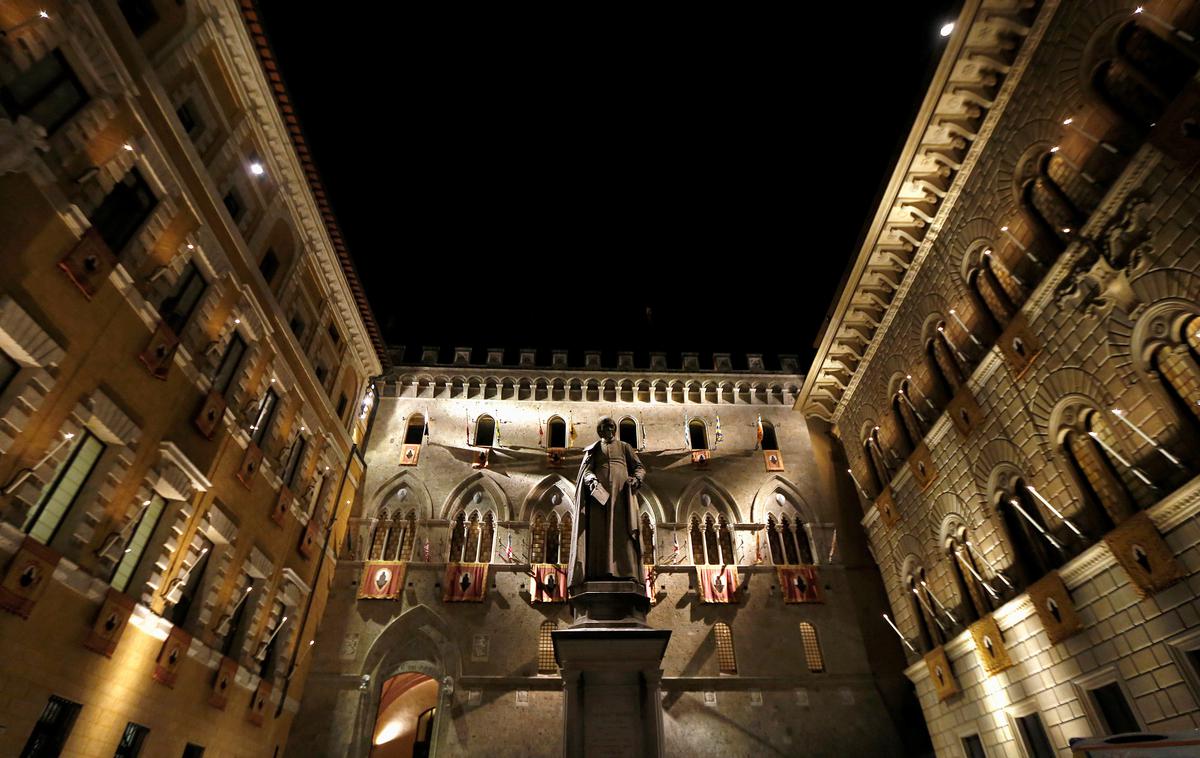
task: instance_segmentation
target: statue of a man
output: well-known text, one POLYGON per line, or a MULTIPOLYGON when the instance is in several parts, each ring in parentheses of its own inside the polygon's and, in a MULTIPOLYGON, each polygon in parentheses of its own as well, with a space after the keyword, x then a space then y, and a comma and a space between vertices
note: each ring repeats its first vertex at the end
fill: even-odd
POLYGON ((607 580, 626 579, 643 586, 637 500, 636 494, 645 477, 645 469, 632 446, 616 438, 617 424, 612 418, 604 417, 597 424, 599 440, 585 449, 577 480, 574 521, 576 525, 576 538, 572 544, 567 586, 574 588, 589 580, 607 580))

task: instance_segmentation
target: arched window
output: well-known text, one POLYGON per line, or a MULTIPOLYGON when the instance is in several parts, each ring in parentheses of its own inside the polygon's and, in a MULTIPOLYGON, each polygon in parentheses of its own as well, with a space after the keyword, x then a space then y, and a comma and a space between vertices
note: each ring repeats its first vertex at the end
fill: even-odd
POLYGON ((383 553, 383 560, 395 560, 398 552, 401 538, 404 536, 404 529, 405 523, 401 513, 398 510, 393 516, 385 547, 383 553))
POLYGON ((688 433, 691 450, 709 450, 708 444, 707 429, 705 422, 702 419, 694 418, 688 422, 688 433))
POLYGON ((621 419, 618 426, 619 438, 622 441, 630 445, 635 449, 639 449, 638 429, 637 422, 632 418, 627 416, 621 419))
POLYGON ((800 622, 800 633, 807 666, 810 672, 816 673, 825 672, 825 665, 816 629, 810 622, 800 622))
POLYGON ((691 520, 689 532, 690 536, 692 555, 694 565, 703 565, 707 564, 703 533, 699 516, 694 515, 691 520))
POLYGON ((719 674, 737 675, 736 659, 734 650, 731 630, 725 622, 716 622, 714 626, 714 633, 718 656, 719 674))
POLYGON ((937 332, 930 340, 930 348, 933 362, 932 366, 941 382, 948 390, 950 395, 956 393, 966 381, 958 359, 959 352, 950 342, 945 332, 945 326, 943 322, 939 322, 937 326, 937 332))
POLYGON ((484 515, 483 520, 479 551, 475 561, 490 563, 492 559, 494 550, 495 531, 494 516, 490 511, 484 515))
POLYGON ((1089 533, 1095 538, 1102 536, 1130 515, 1135 508, 1133 497, 1121 477, 1109 453, 1117 441, 1102 412, 1080 408, 1072 424, 1062 432, 1060 443, 1063 454, 1084 496, 1085 506, 1084 512, 1089 533))
POLYGON ((975 621, 992 610, 995 598, 995 590, 983 581, 981 572, 966 544, 968 539, 966 528, 962 527, 949 538, 946 545, 948 558, 958 594, 963 600, 961 608, 968 622, 975 621))
POLYGON ((642 513, 640 521, 640 530, 642 561, 644 565, 654 565, 656 561, 656 547, 654 527, 650 517, 649 513, 642 513))
POLYGON ((1022 479, 1017 478, 1010 487, 998 493, 998 509, 1012 548, 1015 567, 1025 586, 1039 579, 1051 570, 1060 567, 1065 560, 1061 545, 1050 533, 1039 507, 1027 490, 1022 479))
POLYGON ((532 528, 531 563, 545 563, 547 530, 546 519, 540 513, 535 515, 532 528))
POLYGON ((410 416, 407 421, 404 442, 407 445, 419 445, 423 443, 424 435, 425 423, 423 414, 417 413, 410 416))
POLYGON ((879 440, 878 427, 874 427, 868 434, 864 444, 864 449, 871 473, 876 484, 873 494, 879 494, 891 479, 891 474, 885 458, 882 446, 879 440))
POLYGON ((369 555, 369 560, 383 560, 385 545, 387 541, 390 524, 388 510, 383 507, 379 512, 372 539, 369 555))
POLYGON ((923 437, 922 433, 916 419, 906 404, 901 391, 897 391, 892 400, 892 421, 898 431, 897 438, 904 450, 903 455, 907 457, 923 437))
POLYGON ((559 522, 557 514, 552 513, 548 518, 546 526, 545 547, 545 562, 554 564, 559 563, 559 546, 561 533, 559 529, 559 522))
POLYGON ((1166 391, 1175 408, 1180 420, 1194 428, 1200 428, 1200 316, 1189 316, 1169 326, 1171 334, 1171 342, 1162 342, 1152 348, 1149 363, 1153 370, 1159 375, 1160 383, 1166 391))
POLYGON ((709 565, 721 565, 720 545, 717 536, 717 530, 716 523, 712 515, 705 516, 704 525, 705 554, 709 565))
POLYGON ((557 627, 557 622, 548 620, 542 623, 539 628, 537 657, 538 665, 538 674, 558 674, 558 664, 555 656, 552 633, 557 627))
POLYGON ((985 248, 976 267, 968 275, 968 282, 973 292, 984 305, 984 312, 989 318, 996 332, 1002 331, 1008 324, 1025 298, 1024 293, 1006 268, 996 260, 992 248, 985 248))
POLYGON ((567 448, 567 429, 566 422, 559 416, 552 416, 547 422, 547 446, 550 448, 567 448))
POLYGON ((1156 34, 1140 27, 1134 19, 1118 28, 1114 35, 1112 57, 1099 61, 1093 70, 1091 84, 1102 102, 1113 112, 1140 132, 1145 132, 1156 122, 1193 73, 1196 67, 1156 34))
POLYGON ((570 552, 574 534, 571 514, 568 512, 563 514, 560 523, 559 556, 558 563, 563 564, 567 563, 570 559, 570 552))
POLYGON ((719 516, 717 521, 718 539, 718 544, 720 551, 720 556, 721 564, 736 564, 737 561, 732 538, 732 530, 724 516, 719 516))
POLYGON ((455 518, 451 532, 449 557, 448 558, 450 562, 459 562, 463 561, 463 554, 467 528, 465 513, 461 512, 455 518))
MULTIPOLYGON (((416 514, 415 510, 410 510, 405 516, 401 525, 402 531, 402 536, 399 542, 399 551, 395 557, 396 560, 407 561, 412 559, 416 530, 416 514)), ((399 520, 398 512, 395 520, 399 520)))
POLYGON ((772 563, 776 565, 786 565, 788 561, 783 545, 781 534, 781 528, 774 515, 769 513, 767 521, 767 532, 769 549, 772 563))
POLYGON ((921 643, 923 653, 944 643, 944 631, 941 620, 937 616, 925 585, 925 573, 923 568, 917 567, 906 578, 906 583, 911 599, 911 606, 918 630, 918 638, 921 643))
POLYGON ((491 447, 495 444, 496 428, 496 423, 493 417, 487 414, 484 414, 477 418, 475 432, 474 445, 481 447, 491 447))
POLYGON ((793 528, 791 521, 787 516, 783 516, 781 523, 781 538, 783 545, 783 551, 786 558, 786 564, 795 565, 800 563, 797 547, 796 543, 794 539, 793 528))
POLYGON ((776 451, 780 450, 775 428, 771 422, 765 420, 761 421, 762 433, 762 449, 765 451, 776 451))
POLYGON ((473 511, 468 517, 467 521, 463 556, 462 560, 468 562, 478 562, 480 547, 481 530, 480 515, 478 511, 473 511))

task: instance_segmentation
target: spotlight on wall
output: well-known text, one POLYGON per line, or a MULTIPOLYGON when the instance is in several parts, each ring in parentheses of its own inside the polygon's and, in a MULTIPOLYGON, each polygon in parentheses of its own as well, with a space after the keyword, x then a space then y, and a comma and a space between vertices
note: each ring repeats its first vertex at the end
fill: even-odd
POLYGON ((265 173, 265 169, 261 163, 256 161, 250 164, 249 169, 252 174, 256 176, 261 176, 265 173))
POLYGON ((948 22, 943 24, 939 31, 941 37, 947 37, 954 31, 955 25, 953 22, 948 22))

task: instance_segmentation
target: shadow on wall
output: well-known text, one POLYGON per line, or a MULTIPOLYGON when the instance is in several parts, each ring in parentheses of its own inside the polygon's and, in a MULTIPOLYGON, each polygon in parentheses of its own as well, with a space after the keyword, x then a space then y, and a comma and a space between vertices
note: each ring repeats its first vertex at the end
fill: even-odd
POLYGON ((429 754, 438 695, 438 683, 426 675, 408 672, 396 675, 385 682, 381 693, 380 706, 372 734, 371 758, 426 758, 429 754))

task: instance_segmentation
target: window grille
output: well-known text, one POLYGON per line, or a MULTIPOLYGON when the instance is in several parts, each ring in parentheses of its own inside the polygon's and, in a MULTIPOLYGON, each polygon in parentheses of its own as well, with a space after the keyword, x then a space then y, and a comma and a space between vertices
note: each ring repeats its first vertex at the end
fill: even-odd
POLYGON ((818 673, 826 670, 816 630, 809 622, 801 622, 800 631, 806 662, 810 672, 818 673))
POLYGON ((558 626, 554 621, 546 621, 540 625, 538 637, 538 674, 558 674, 558 665, 554 653, 552 633, 558 626))
POLYGON ((731 630, 725 622, 717 622, 714 627, 714 631, 717 647, 719 669, 720 673, 733 675, 737 674, 736 661, 731 630))

